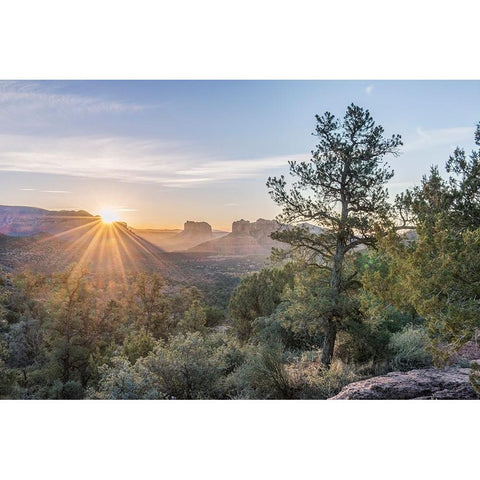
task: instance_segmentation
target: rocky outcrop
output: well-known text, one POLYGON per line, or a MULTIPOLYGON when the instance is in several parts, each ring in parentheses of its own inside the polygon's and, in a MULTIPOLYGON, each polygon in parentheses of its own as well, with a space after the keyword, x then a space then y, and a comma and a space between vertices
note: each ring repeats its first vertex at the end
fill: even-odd
POLYGON ((224 237, 206 242, 191 248, 190 251, 224 255, 269 255, 272 247, 281 245, 280 243, 273 240, 270 235, 279 228, 279 224, 273 220, 258 219, 255 223, 243 219, 232 223, 232 232, 224 237))
POLYGON ((185 221, 183 231, 173 230, 162 230, 158 229, 140 230, 135 230, 141 237, 168 252, 179 251, 184 251, 190 248, 213 239, 221 235, 226 235, 228 232, 213 232, 210 224, 206 222, 185 221))
POLYGON ((243 220, 236 221, 232 223, 232 235, 246 235, 251 236, 259 240, 270 239, 270 234, 278 229, 279 225, 276 221, 272 220, 259 219, 255 222, 246 221, 242 219, 243 220))
POLYGON ((345 387, 335 396, 330 399, 336 400, 347 399, 361 399, 366 400, 379 399, 474 399, 478 398, 469 380, 470 369, 452 366, 442 369, 432 368, 413 370, 406 372, 393 372, 350 384, 345 387))
POLYGON ((276 244, 271 238, 272 233, 279 229, 280 225, 276 221, 272 220, 259 219, 251 225, 250 234, 253 237, 258 241, 260 245, 265 245, 270 248, 276 244))
POLYGON ((206 222, 185 221, 184 226, 184 230, 179 234, 182 236, 198 236, 207 238, 212 237, 212 227, 206 222))
POLYGON ((234 221, 232 224, 232 235, 250 235, 251 224, 250 221, 248 221, 241 219, 242 220, 234 221))

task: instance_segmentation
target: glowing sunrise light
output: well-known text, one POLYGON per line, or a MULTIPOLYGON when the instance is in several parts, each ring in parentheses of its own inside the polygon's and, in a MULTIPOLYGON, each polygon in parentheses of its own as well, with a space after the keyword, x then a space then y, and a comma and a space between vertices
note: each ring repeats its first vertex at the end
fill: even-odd
POLYGON ((118 215, 116 211, 112 209, 102 209, 99 213, 104 224, 110 224, 119 220, 118 215))

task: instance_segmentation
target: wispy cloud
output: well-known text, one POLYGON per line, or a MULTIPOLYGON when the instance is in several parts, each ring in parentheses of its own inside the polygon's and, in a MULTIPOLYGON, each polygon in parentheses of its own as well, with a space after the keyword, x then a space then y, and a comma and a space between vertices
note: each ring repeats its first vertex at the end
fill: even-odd
POLYGON ((24 114, 39 111, 43 113, 49 112, 66 113, 70 114, 75 113, 121 113, 141 110, 148 107, 142 105, 113 101, 104 98, 65 93, 52 85, 41 82, 21 81, 0 81, 0 107, 2 111, 10 114, 14 113, 16 117, 20 117, 24 114))
POLYGON ((453 148, 459 145, 461 145, 472 140, 473 138, 475 128, 472 126, 467 127, 457 127, 442 129, 437 129, 425 130, 421 127, 417 127, 415 136, 406 137, 404 140, 404 145, 403 150, 406 152, 410 152, 431 149, 436 147, 445 145, 453 148))
POLYGON ((374 85, 372 84, 368 85, 365 89, 365 91, 367 95, 371 95, 374 89, 374 85))
POLYGON ((195 165, 188 169, 183 170, 179 170, 175 173, 185 176, 212 176, 218 179, 223 177, 228 179, 241 178, 247 178, 253 176, 257 173, 267 171, 276 168, 285 167, 289 160, 301 161, 308 159, 308 155, 298 154, 297 155, 277 156, 256 159, 230 160, 208 161, 195 165))
MULTIPOLYGON (((123 137, 109 137, 91 136, 52 138, 44 136, 0 135, 0 171, 12 171, 111 179, 131 183, 154 183, 169 187, 189 187, 214 182, 250 178, 260 175, 264 176, 277 169, 287 167, 289 160, 307 160, 308 155, 295 155, 240 159, 214 158, 189 151, 183 146, 156 140, 141 140, 123 137)), ((48 194, 59 191, 49 190, 48 194)))
MULTIPOLYGON (((210 183, 269 176, 269 174, 286 170, 289 160, 301 161, 309 158, 309 154, 283 155, 240 159, 220 158, 202 154, 193 148, 160 140, 96 136, 57 137, 18 135, 0 135, 0 171, 30 172, 93 178, 101 178, 131 183, 152 183, 172 188, 190 188, 210 183)), ((474 126, 432 130, 417 129, 416 133, 404 139, 404 153, 427 151, 443 145, 448 146, 464 145, 473 138, 474 126)), ((70 193, 63 190, 47 189, 42 193, 70 193)))
POLYGON ((23 191, 35 191, 35 189, 33 188, 21 188, 18 190, 23 191))

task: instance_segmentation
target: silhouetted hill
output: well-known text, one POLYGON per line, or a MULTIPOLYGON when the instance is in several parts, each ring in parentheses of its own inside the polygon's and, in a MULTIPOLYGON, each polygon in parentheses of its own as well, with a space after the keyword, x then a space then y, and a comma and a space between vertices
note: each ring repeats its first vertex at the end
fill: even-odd
POLYGON ((55 234, 87 224, 98 218, 83 210, 75 211, 69 211, 65 210, 57 211, 52 211, 34 207, 18 206, 0 206, 0 233, 6 234, 10 236, 31 236, 40 233, 46 233, 55 234))

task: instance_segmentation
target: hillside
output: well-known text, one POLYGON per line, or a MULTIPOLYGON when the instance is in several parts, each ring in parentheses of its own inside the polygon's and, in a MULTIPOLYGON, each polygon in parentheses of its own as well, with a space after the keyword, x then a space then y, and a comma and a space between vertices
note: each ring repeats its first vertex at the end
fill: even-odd
POLYGON ((0 206, 0 233, 17 237, 30 236, 42 233, 56 234, 82 226, 99 219, 84 210, 74 211, 52 211, 34 207, 16 206, 0 206))
POLYGON ((53 235, 48 233, 40 233, 27 237, 0 236, 0 264, 7 270, 21 271, 30 270, 41 273, 50 273, 63 271, 70 265, 76 264, 78 268, 83 267, 94 273, 100 273, 107 277, 121 277, 132 273, 145 272, 158 272, 168 278, 180 280, 184 277, 161 249, 135 234, 124 224, 120 222, 105 226, 99 219, 93 217, 90 222, 79 227, 53 235))

